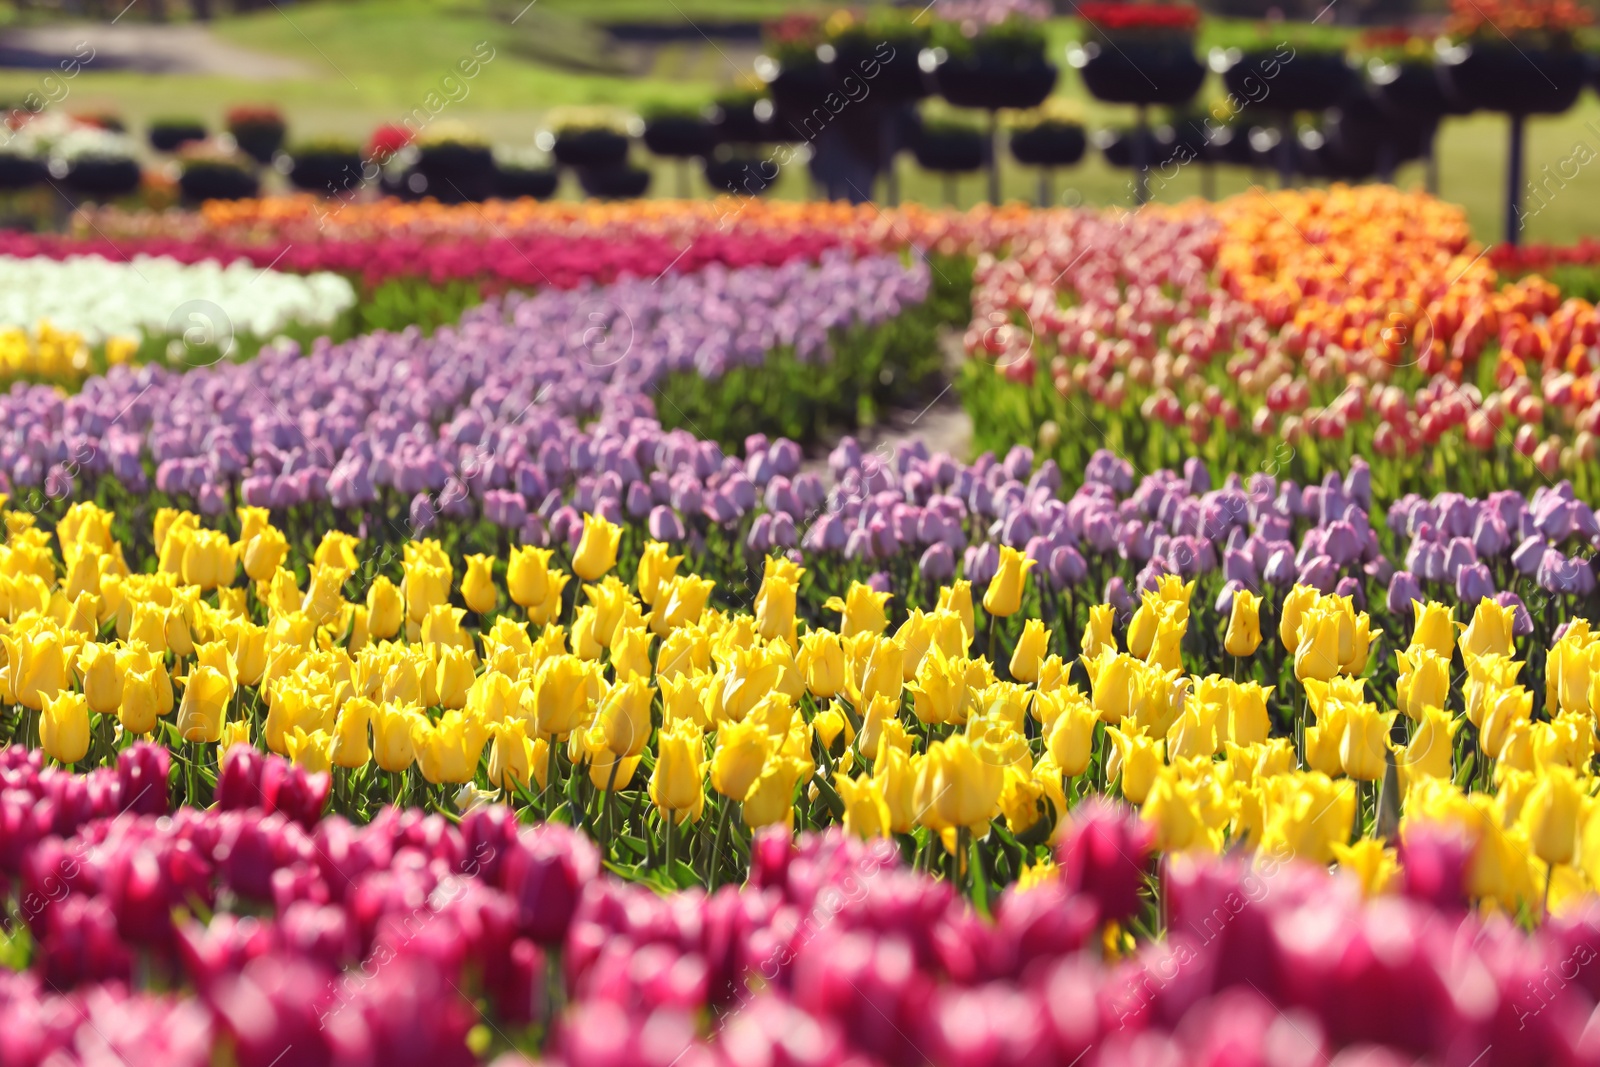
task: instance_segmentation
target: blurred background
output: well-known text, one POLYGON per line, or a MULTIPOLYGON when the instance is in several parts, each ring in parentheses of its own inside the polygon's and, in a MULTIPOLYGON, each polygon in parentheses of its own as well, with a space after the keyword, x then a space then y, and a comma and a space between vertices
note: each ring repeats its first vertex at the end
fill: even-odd
POLYGON ((1369 180, 1428 187, 1466 208, 1478 238, 1565 241, 1600 230, 1599 43, 1587 7, 1569 0, 1273 0, 1210 0, 1203 4, 1053 0, 944 0, 906 5, 760 0, 16 0, 0 5, 0 103, 11 115, 0 148, 0 221, 11 227, 48 228, 83 200, 165 203, 300 189, 338 196, 475 199, 491 196, 708 196, 717 190, 784 198, 830 196, 970 205, 993 197, 1099 206, 1229 195, 1250 187, 1369 180))

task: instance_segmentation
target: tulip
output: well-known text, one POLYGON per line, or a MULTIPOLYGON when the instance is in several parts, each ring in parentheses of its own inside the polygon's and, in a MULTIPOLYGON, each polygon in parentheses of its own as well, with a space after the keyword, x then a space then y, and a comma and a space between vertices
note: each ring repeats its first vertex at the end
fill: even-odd
POLYGON ((73 764, 83 759, 88 751, 90 740, 89 704, 81 694, 67 691, 45 698, 39 725, 41 746, 47 755, 64 764, 73 764))
POLYGON ((415 708, 385 703, 379 705, 372 711, 371 722, 374 741, 374 759, 381 770, 392 774, 405 772, 417 758, 413 737, 413 726, 421 716, 415 708))
POLYGON ((1136 805, 1143 804, 1163 762, 1164 741, 1142 733, 1124 731, 1114 726, 1107 726, 1107 734, 1113 745, 1106 772, 1108 782, 1120 780, 1120 790, 1124 798, 1136 805))
POLYGON ((652 730, 650 711, 656 692, 645 681, 635 678, 615 684, 604 698, 597 712, 594 725, 590 727, 588 742, 593 748, 603 747, 618 757, 629 758, 640 756, 647 746, 652 730))
POLYGON ((1371 704, 1354 704, 1348 706, 1339 743, 1339 760, 1344 772, 1353 778, 1374 782, 1385 774, 1388 739, 1395 713, 1380 714, 1371 704))
POLYGON ((809 632, 800 641, 800 650, 796 663, 809 692, 818 699, 829 699, 838 695, 845 688, 845 665, 843 649, 838 635, 826 630, 809 632))
POLYGON ((657 539, 647 543, 638 566, 636 582, 640 598, 646 605, 654 605, 663 586, 674 578, 683 557, 670 555, 668 546, 657 539))
POLYGON ((622 531, 620 527, 604 518, 588 514, 584 519, 582 536, 573 557, 573 570, 582 581, 597 581, 616 565, 618 548, 622 531))
POLYGON ((1509 656, 1512 652, 1513 629, 1515 622, 1513 610, 1505 607, 1485 596, 1478 601, 1471 622, 1461 635, 1461 648, 1464 656, 1480 657, 1487 655, 1509 656))
POLYGON ((1360 886, 1363 895, 1370 898, 1390 892, 1399 883, 1400 871, 1395 850, 1386 848, 1380 840, 1365 838, 1350 844, 1335 843, 1331 846, 1334 857, 1340 868, 1353 877, 1360 886))
POLYGON ((710 778, 712 786, 717 792, 733 801, 743 801, 761 775, 772 755, 772 739, 768 731, 756 722, 744 721, 740 722, 724 722, 719 725, 715 750, 711 761, 710 778))
POLYGON ((755 603, 756 628, 764 639, 773 640, 781 637, 793 648, 797 643, 795 613, 796 609, 798 577, 779 572, 773 573, 769 565, 769 572, 764 579, 755 603))
POLYGON ((372 701, 361 696, 347 701, 339 711, 330 751, 331 763, 349 769, 357 769, 365 766, 371 758, 369 739, 371 717, 377 706, 372 701))
POLYGON ((1081 639, 1081 651, 1085 661, 1096 659, 1104 649, 1109 648, 1116 652, 1116 642, 1112 628, 1115 610, 1110 604, 1090 605, 1088 622, 1081 639))
POLYGON ((121 703, 123 678, 118 669, 116 650, 112 646, 89 642, 80 650, 76 669, 82 680, 82 690, 87 699, 90 710, 101 716, 116 712, 121 703))
POLYGON ((550 589, 549 561, 552 554, 551 550, 528 546, 518 546, 511 550, 507 570, 507 589, 512 601, 526 610, 546 602, 550 589))
POLYGON ((983 604, 985 611, 991 615, 1004 618, 1013 615, 1020 609, 1028 572, 1037 563, 1010 546, 1001 546, 999 566, 984 595, 983 604))
POLYGON ((1011 657, 1010 670, 1012 677, 1021 682, 1034 683, 1038 682, 1040 665, 1048 651, 1050 634, 1040 619, 1030 619, 1025 622, 1023 632, 1011 657))
POLYGON ((1576 853, 1580 814, 1586 795, 1572 769, 1561 766, 1546 767, 1522 805, 1522 822, 1535 855, 1550 866, 1571 863, 1576 853))
POLYGON ((157 666, 145 671, 130 671, 122 676, 122 690, 118 710, 118 716, 125 732, 137 735, 148 734, 154 730, 160 713, 156 674, 165 672, 157 666))
POLYGON ((1280 621, 1279 636, 1287 652, 1297 656, 1301 640, 1301 629, 1304 615, 1319 599, 1318 591, 1308 586, 1296 585, 1284 599, 1280 621))
POLYGON ((400 590, 385 576, 377 575, 369 587, 366 601, 369 634, 376 640, 390 640, 397 635, 405 618, 405 607, 400 590))
POLYGON ((891 831, 891 815, 886 799, 873 779, 864 774, 852 779, 842 776, 834 779, 834 786, 844 806, 843 826, 845 833, 866 840, 888 836, 891 831))
POLYGON ((843 616, 840 632, 840 637, 849 638, 861 634, 881 634, 887 629, 888 621, 884 608, 890 597, 889 593, 874 591, 871 587, 858 582, 852 582, 845 598, 831 597, 824 604, 825 610, 841 612, 843 616))
POLYGON ((594 669, 572 656, 559 656, 546 661, 539 670, 535 699, 534 725, 539 734, 554 738, 562 738, 583 726, 588 720, 591 707, 590 684, 594 669))
MULTIPOLYGON (((1327 681, 1339 673, 1342 663, 1340 656, 1340 615, 1333 607, 1318 604, 1304 611, 1297 633, 1297 644, 1294 654, 1294 670, 1296 677, 1303 682, 1309 679, 1327 681)), ((1308 587, 1300 586, 1296 590, 1308 587)))
POLYGON ((1047 748, 1051 758, 1066 777, 1075 777, 1086 772, 1093 754, 1094 727, 1099 718, 1092 705, 1079 697, 1060 701, 1059 711, 1055 714, 1048 733, 1047 748))
POLYGON ((1420 722, 1427 708, 1444 708, 1449 695, 1451 684, 1448 654, 1442 654, 1425 647, 1415 647, 1397 653, 1400 673, 1397 683, 1398 709, 1414 722, 1420 722))
POLYGON ((184 696, 178 712, 177 729, 180 736, 191 742, 214 743, 220 739, 223 720, 227 706, 233 695, 234 687, 230 679, 214 668, 201 666, 192 669, 184 686, 184 696))
POLYGON ((918 799, 931 801, 931 808, 922 815, 924 822, 937 829, 964 827, 977 830, 998 814, 1000 794, 1004 785, 1004 764, 999 755, 987 742, 973 743, 962 734, 930 744, 919 775, 917 790, 918 799))
POLYGON ((462 597, 469 609, 479 614, 487 614, 495 609, 498 593, 493 580, 493 556, 477 554, 466 556, 467 569, 461 584, 462 597))
POLYGON ((1410 790, 1412 782, 1422 778, 1448 779, 1452 775, 1454 737, 1462 721, 1438 705, 1429 705, 1417 718, 1418 723, 1406 748, 1396 761, 1402 790, 1410 790))
POLYGON ((1448 662, 1455 646, 1455 627, 1450 610, 1447 606, 1431 601, 1424 604, 1413 603, 1412 609, 1415 622, 1411 644, 1412 648, 1423 648, 1442 656, 1448 662))
POLYGON ((752 829, 792 820, 793 812, 793 795, 804 766, 792 759, 781 757, 770 760, 750 787, 741 807, 741 816, 746 825, 752 829))
POLYGON ((1253 654, 1261 642, 1259 619, 1260 597, 1247 590, 1240 590, 1234 597, 1229 621, 1224 640, 1224 648, 1231 656, 1246 657, 1253 654))
POLYGON ((3 670, 4 681, 0 688, 8 699, 36 711, 42 710, 47 699, 61 692, 66 686, 66 667, 61 633, 42 627, 29 634, 18 630, 0 637, 6 656, 7 665, 3 670))
POLYGON ((697 816, 704 803, 703 741, 700 729, 691 722, 679 720, 662 729, 657 748, 657 760, 648 788, 650 798, 664 817, 670 817, 678 824, 697 816))

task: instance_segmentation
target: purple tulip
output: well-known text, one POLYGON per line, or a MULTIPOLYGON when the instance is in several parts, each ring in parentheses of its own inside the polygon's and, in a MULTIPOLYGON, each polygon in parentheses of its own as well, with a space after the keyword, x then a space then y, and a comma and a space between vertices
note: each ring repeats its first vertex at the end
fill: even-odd
POLYGON ((1476 605, 1480 600, 1494 596, 1495 590, 1493 578, 1486 565, 1479 563, 1474 563, 1461 568, 1455 579, 1455 590, 1458 601, 1464 606, 1476 605))

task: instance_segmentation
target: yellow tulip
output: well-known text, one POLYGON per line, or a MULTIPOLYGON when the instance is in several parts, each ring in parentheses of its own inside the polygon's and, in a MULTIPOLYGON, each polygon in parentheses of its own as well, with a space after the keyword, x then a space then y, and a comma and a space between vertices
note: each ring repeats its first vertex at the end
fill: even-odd
POLYGON ((797 601, 797 584, 784 573, 768 573, 764 579, 755 602, 755 616, 757 632, 766 640, 783 639, 793 646, 798 643, 795 614, 797 601))
POLYGON ((963 579, 955 580, 950 586, 941 588, 937 604, 938 611, 951 612, 960 618, 965 635, 963 643, 963 650, 969 647, 976 634, 975 617, 970 581, 963 579))
POLYGON ((709 676, 701 673, 658 678, 663 707, 663 725, 679 720, 689 721, 705 731, 710 725, 706 698, 708 694, 709 676))
POLYGON ((405 772, 417 758, 413 735, 413 725, 423 716, 413 707, 386 702, 377 706, 372 712, 371 723, 374 741, 374 758, 381 770, 391 773, 405 772))
POLYGON ((649 616, 649 628, 660 637, 678 629, 699 623, 705 614, 714 583, 695 575, 682 575, 674 578, 661 589, 654 609, 649 616))
POLYGON ((437 700, 431 701, 447 709, 459 709, 464 707, 475 677, 471 651, 448 645, 437 648, 437 662, 434 672, 434 682, 437 700))
POLYGON ((66 689, 66 664, 62 635, 54 629, 43 627, 28 633, 19 629, 0 637, 6 654, 5 683, 4 688, 11 700, 35 711, 42 710, 46 700, 66 689))
POLYGON ((1005 817, 1008 829, 1013 835, 1025 833, 1035 825, 1041 817, 1040 809, 1044 794, 1044 788, 1033 779, 1031 775, 1015 766, 1009 766, 1004 771, 1003 783, 998 802, 1000 813, 1005 817))
POLYGON ((250 721, 246 719, 239 719, 224 724, 219 741, 219 750, 225 752, 235 746, 241 744, 247 746, 251 745, 250 721))
POLYGON ((1108 648, 1115 652, 1117 648, 1113 627, 1115 609, 1109 604, 1090 605, 1088 622, 1081 639, 1081 651, 1085 661, 1097 659, 1103 650, 1108 648))
POLYGON ((1135 611, 1130 621, 1127 633, 1127 639, 1129 655, 1135 659, 1143 661, 1148 659, 1156 638, 1159 626, 1160 601, 1153 593, 1147 593, 1142 596, 1140 605, 1135 611))
POLYGON ((639 678, 648 681, 653 671, 649 653, 651 634, 643 628, 625 630, 619 627, 614 634, 610 649, 612 666, 618 681, 639 678))
POLYGON ((371 749, 369 739, 371 717, 377 706, 372 701, 364 697, 357 697, 346 701, 339 711, 330 751, 331 762, 342 767, 353 769, 365 766, 371 759, 371 749))
POLYGON ((1306 610, 1300 624, 1297 647, 1294 656, 1294 671, 1297 678, 1303 682, 1310 680, 1327 681, 1340 672, 1342 661, 1340 657, 1340 615, 1335 608, 1325 603, 1318 603, 1306 610))
POLYGON ((217 669, 210 667, 195 667, 190 673, 186 682, 176 724, 179 735, 190 742, 214 743, 220 739, 222 724, 227 705, 233 696, 234 688, 229 679, 217 669))
POLYGON ((858 706, 867 706, 874 698, 882 696, 898 702, 903 686, 903 649, 893 639, 864 634, 863 639, 854 646, 854 651, 866 653, 854 666, 854 673, 859 676, 859 683, 849 686, 854 703, 858 706))
POLYGON ((1261 848, 1264 853, 1276 854, 1281 850, 1310 862, 1326 865, 1333 860, 1333 845, 1349 842, 1356 812, 1355 783, 1347 779, 1338 781, 1315 771, 1297 772, 1268 779, 1265 784, 1267 812, 1261 848))
POLYGON ((118 668, 116 650, 111 646, 91 642, 83 646, 79 654, 76 669, 81 678, 83 691, 91 711, 102 715, 114 713, 121 703, 122 689, 122 675, 118 668))
POLYGON ((1389 745, 1389 736, 1396 713, 1381 713, 1371 704, 1347 705, 1343 732, 1339 742, 1340 764, 1350 777, 1367 781, 1376 781, 1384 775, 1386 768, 1386 755, 1389 745))
POLYGON ((657 744, 656 764, 648 785, 648 794, 660 812, 680 824, 695 815, 703 806, 703 760, 704 744, 701 730, 691 722, 680 720, 663 728, 657 744))
POLYGON ((1175 853, 1192 850, 1216 851, 1219 838, 1207 825, 1202 811, 1203 797, 1198 783, 1181 779, 1169 772, 1157 775, 1141 807, 1140 818, 1154 828, 1157 846, 1165 853, 1175 853))
POLYGON ((878 592, 859 582, 852 582, 844 599, 835 596, 828 599, 824 604, 825 610, 842 612, 841 637, 850 638, 860 634, 881 635, 887 628, 889 622, 884 608, 892 595, 887 592, 878 592))
POLYGON ((582 581, 595 581, 604 575, 616 565, 622 529, 601 516, 586 515, 579 544, 574 554, 573 570, 582 581))
POLYGON ((1118 723, 1138 712, 1144 697, 1144 674, 1139 663, 1131 654, 1119 653, 1108 647, 1103 650, 1097 659, 1086 664, 1091 680, 1091 699, 1100 719, 1110 725, 1118 723))
POLYGON ((1023 632, 1012 655, 1009 666, 1012 677, 1020 682, 1035 683, 1039 680, 1040 666, 1048 650, 1051 633, 1039 619, 1030 619, 1025 622, 1023 632))
POLYGON ((712 787, 722 795, 736 801, 743 801, 765 768, 773 753, 772 735, 762 725, 752 722, 724 722, 719 725, 715 750, 712 758, 710 775, 712 787))
POLYGON ((1397 653, 1400 673, 1397 682, 1397 701, 1400 711, 1414 721, 1420 721, 1428 707, 1444 707, 1448 699, 1451 685, 1450 662, 1447 655, 1436 652, 1427 647, 1414 644, 1412 648, 1397 653))
POLYGON ((614 684, 601 703, 594 724, 590 729, 589 746, 597 748, 602 745, 612 753, 620 757, 640 756, 647 747, 652 730, 650 710, 656 692, 645 681, 636 678, 614 684))
POLYGON ((1597 646, 1585 627, 1579 632, 1575 620, 1563 637, 1551 650, 1546 664, 1547 686, 1547 706, 1569 712, 1588 714, 1592 708, 1591 695, 1597 674, 1594 668, 1597 646))
POLYGON ((549 562, 553 550, 524 546, 518 546, 511 549, 507 570, 507 588, 512 601, 525 610, 545 602, 550 586, 549 562))
POLYGON ((64 764, 73 764, 84 758, 87 753, 90 741, 89 706, 82 694, 66 691, 45 698, 39 725, 41 746, 47 755, 64 764))
MULTIPOLYGON (((497 788, 509 790, 519 787, 527 788, 531 777, 536 781, 541 792, 545 787, 547 764, 547 749, 541 749, 536 755, 535 744, 526 737, 526 722, 519 718, 492 726, 493 739, 488 766, 488 781, 497 788)), ((540 743, 547 745, 543 738, 540 743)))
POLYGON ((1185 700, 1183 709, 1166 732, 1166 749, 1169 759, 1211 758, 1222 745, 1218 733, 1218 716, 1226 711, 1226 705, 1197 699, 1185 700))
POLYGON ((741 809, 742 818, 747 827, 754 829, 792 820, 795 788, 805 767, 793 759, 780 757, 770 761, 748 791, 741 809))
POLYGON ((1579 814, 1586 796, 1573 770, 1562 766, 1550 766, 1541 774, 1523 805, 1521 820, 1535 854, 1547 864, 1554 865, 1571 863, 1576 855, 1579 825, 1579 814))
POLYGON ((400 591, 389 578, 379 574, 369 587, 366 603, 368 614, 368 627, 370 635, 376 640, 389 640, 398 635, 405 618, 405 604, 400 591))
POLYGON ((1411 650, 1424 649, 1442 657, 1448 662, 1455 647, 1455 625, 1451 610, 1448 606, 1435 602, 1424 603, 1413 601, 1412 605, 1415 621, 1410 646, 1411 650))
POLYGON ((589 686, 595 669, 572 656, 560 656, 545 662, 538 673, 535 701, 534 727, 541 734, 560 739, 588 723, 592 706, 589 686))
POLYGON ((1074 699, 1063 701, 1048 732, 1047 748, 1050 756, 1066 777, 1075 777, 1086 772, 1093 754, 1094 729, 1099 718, 1093 707, 1081 697, 1074 694, 1074 699))
POLYGON ((1331 846, 1334 857, 1340 868, 1356 879, 1365 897, 1374 897, 1390 892, 1398 881, 1400 874, 1396 850, 1385 847, 1382 841, 1364 837, 1351 844, 1335 843, 1331 846))
POLYGON ((656 662, 656 676, 659 681, 703 672, 710 666, 710 644, 704 631, 697 627, 688 627, 675 630, 662 640, 656 662))
POLYGON ((1279 637, 1289 655, 1296 655, 1301 641, 1300 630, 1306 611, 1316 604, 1321 594, 1313 587, 1301 585, 1296 585, 1284 599, 1279 626, 1279 637))
POLYGON ((843 691, 845 683, 845 659, 839 635, 827 630, 809 632, 801 639, 797 667, 803 677, 809 692, 818 699, 830 699, 843 691))
POLYGON ((1107 762, 1107 782, 1114 782, 1120 778, 1120 790, 1124 798, 1134 805, 1142 805, 1164 761, 1164 741, 1138 732, 1128 732, 1110 725, 1106 732, 1112 743, 1112 750, 1107 762))
POLYGON ((461 595, 468 609, 481 615, 493 611, 497 603, 498 593, 493 577, 494 557, 482 554, 473 554, 466 557, 467 569, 461 583, 461 595))
POLYGON ((487 737, 487 729, 458 710, 446 711, 436 723, 419 717, 412 722, 413 741, 415 745, 416 758, 425 779, 432 784, 457 784, 473 781, 487 737))
POLYGON ((646 544, 637 568, 636 583, 640 598, 646 605, 654 605, 663 586, 675 576, 683 557, 670 555, 669 546, 661 542, 651 541, 646 544))
POLYGON ((922 813, 923 822, 935 829, 967 827, 978 831, 998 813, 1000 796, 1004 783, 1004 761, 988 743, 974 743, 962 734, 930 744, 920 771, 917 792, 919 802, 926 801, 931 806, 922 813))
POLYGON ((287 540, 280 531, 269 525, 264 525, 254 535, 243 537, 236 547, 241 553, 246 574, 253 581, 261 582, 270 580, 287 557, 289 548, 287 540))
POLYGON ((405 600, 408 621, 419 626, 424 622, 435 607, 448 605, 452 578, 452 569, 448 562, 434 563, 419 555, 407 561, 405 565, 401 591, 405 600))
POLYGON ((143 671, 128 671, 122 675, 121 697, 117 714, 125 732, 137 735, 147 734, 155 729, 159 715, 156 673, 161 668, 153 667, 143 671))
POLYGON ((841 776, 835 779, 833 784, 844 806, 843 828, 845 833, 865 840, 889 836, 891 823, 888 805, 876 782, 865 774, 853 779, 841 776))
POLYGON ((1412 782, 1420 778, 1449 779, 1452 774, 1454 737, 1462 721, 1438 706, 1428 706, 1424 711, 1403 754, 1397 755, 1397 764, 1402 790, 1409 791, 1412 782))
POLYGON ((1252 655, 1259 646, 1262 638, 1259 620, 1260 597, 1248 590, 1241 589, 1235 592, 1229 621, 1224 638, 1224 648, 1231 656, 1244 657, 1252 655))
POLYGON ((1519 685, 1490 690, 1486 697, 1480 740, 1484 753, 1492 759, 1499 759, 1508 736, 1510 725, 1516 721, 1527 722, 1531 719, 1532 705, 1532 693, 1524 687, 1519 685))
POLYGON ((223 533, 207 530, 189 531, 188 539, 184 546, 179 571, 185 584, 194 585, 206 590, 232 585, 237 567, 237 549, 223 533))
POLYGON ((331 738, 323 731, 319 730, 308 733, 298 725, 286 739, 286 754, 292 763, 302 768, 309 773, 323 773, 330 770, 332 763, 330 758, 331 738))
POLYGON ((1011 546, 1001 546, 998 571, 989 584, 983 598, 983 607, 988 614, 1004 618, 1013 615, 1020 609, 1028 573, 1037 562, 1011 546))
POLYGON ((1511 655, 1513 646, 1514 610, 1503 606, 1486 597, 1480 601, 1475 610, 1471 622, 1462 633, 1460 645, 1464 656, 1511 655))

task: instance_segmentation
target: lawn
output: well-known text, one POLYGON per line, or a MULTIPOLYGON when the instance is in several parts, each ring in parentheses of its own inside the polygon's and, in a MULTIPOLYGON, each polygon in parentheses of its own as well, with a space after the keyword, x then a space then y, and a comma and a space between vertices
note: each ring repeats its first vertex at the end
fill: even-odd
MULTIPOLYGON (((363 136, 377 124, 399 121, 433 93, 454 99, 437 118, 465 123, 506 146, 528 146, 553 108, 602 105, 634 110, 654 100, 700 102, 750 76, 753 42, 711 42, 694 34, 655 46, 610 46, 596 24, 650 21, 681 26, 755 20, 798 7, 779 0, 542 0, 523 8, 520 0, 502 0, 498 19, 485 5, 455 0, 358 0, 354 2, 301 5, 217 22, 214 33, 228 43, 295 59, 305 71, 300 78, 267 82, 225 77, 84 70, 57 106, 79 111, 110 109, 122 113, 136 129, 156 115, 195 114, 215 123, 232 104, 271 100, 290 115, 294 136, 329 134, 363 136), (465 58, 487 54, 477 77, 452 86, 445 81, 465 58)), ((1528 123, 1527 173, 1545 186, 1544 206, 1529 204, 1528 238, 1560 241, 1600 231, 1600 166, 1576 166, 1576 159, 1600 154, 1600 103, 1588 93, 1573 112, 1528 123)), ((1441 195, 1466 207, 1476 233, 1486 241, 1500 237, 1507 123, 1501 116, 1480 115, 1448 122, 1440 137, 1441 195)), ((1057 199, 1098 205, 1127 199, 1127 177, 1094 158, 1055 179, 1057 199)), ((1130 120, 1132 112, 1091 102, 1070 70, 1057 90, 1058 102, 1075 108, 1092 128, 1130 120)), ((910 198, 941 202, 945 183, 902 162, 902 192, 910 198)), ((1221 195, 1244 190, 1255 180, 1274 185, 1275 177, 1227 167, 1215 176, 1221 195)), ((40 72, 0 71, 0 97, 18 98, 40 84, 40 72)), ((1164 201, 1201 193, 1200 168, 1189 167, 1158 192, 1164 201)), ((1034 198, 1037 176, 1011 163, 1004 172, 1005 195, 1034 198)), ((1057 20, 1050 25, 1052 53, 1059 57, 1079 30, 1075 20, 1057 20)), ((1211 20, 1201 44, 1226 43, 1241 31, 1240 24, 1211 20)), ((981 176, 957 182, 958 201, 969 205, 985 195, 981 176)), ((808 196, 810 184, 797 172, 780 181, 776 196, 808 196)), ((677 189, 670 167, 663 166, 655 189, 664 195, 677 189)), ((1413 165, 1400 172, 1402 185, 1421 183, 1421 168, 1413 165)), ((1207 90, 1220 97, 1220 81, 1207 90)))

